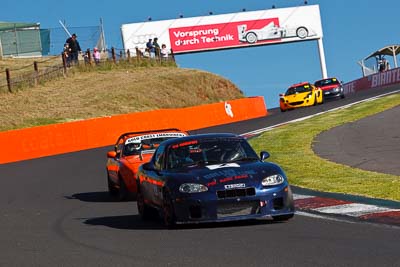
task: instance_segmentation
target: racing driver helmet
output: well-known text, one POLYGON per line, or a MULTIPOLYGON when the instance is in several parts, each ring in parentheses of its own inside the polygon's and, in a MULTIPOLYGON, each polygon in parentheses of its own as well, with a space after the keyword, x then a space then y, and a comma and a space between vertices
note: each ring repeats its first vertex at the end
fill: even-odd
POLYGON ((142 145, 140 141, 135 141, 131 143, 130 143, 126 146, 126 150, 128 154, 135 154, 140 151, 142 145))
POLYGON ((136 151, 140 150, 142 145, 141 142, 142 141, 133 141, 135 142, 131 143, 132 149, 133 151, 137 150, 136 151))

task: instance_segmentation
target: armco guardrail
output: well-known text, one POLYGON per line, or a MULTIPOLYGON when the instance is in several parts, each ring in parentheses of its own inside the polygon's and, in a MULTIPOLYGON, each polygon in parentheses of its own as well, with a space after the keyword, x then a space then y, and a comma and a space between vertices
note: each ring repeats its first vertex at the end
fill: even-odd
POLYGON ((250 119, 264 116, 268 113, 264 102, 264 98, 260 96, 234 100, 218 103, 179 109, 163 109, 146 112, 136 113, 91 119, 23 129, 0 132, 0 146, 3 152, 0 155, 0 163, 6 163, 42 157, 112 145, 121 133, 131 131, 141 131, 153 129, 169 128, 174 127, 184 130, 192 130, 250 119))
POLYGON ((391 70, 377 73, 346 83, 344 85, 345 94, 349 94, 357 92, 374 88, 382 88, 396 84, 400 84, 400 68, 396 68, 391 70))

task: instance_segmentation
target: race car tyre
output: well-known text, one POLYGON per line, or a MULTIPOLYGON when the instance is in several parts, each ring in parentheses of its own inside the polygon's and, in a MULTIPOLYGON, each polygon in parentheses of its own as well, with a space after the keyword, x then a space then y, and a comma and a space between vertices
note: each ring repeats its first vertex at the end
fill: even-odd
POLYGON ((344 99, 345 97, 344 93, 343 95, 342 93, 340 96, 341 99, 344 99))
POLYGON ((280 108, 281 113, 282 112, 286 112, 286 109, 284 109, 280 108))
POLYGON ((313 106, 316 106, 318 104, 317 95, 315 95, 314 99, 313 106))
POLYGON ((137 196, 137 206, 140 217, 144 220, 147 220, 151 218, 152 212, 151 208, 146 204, 145 203, 143 194, 140 189, 138 189, 137 196))
POLYGON ((171 197, 170 197, 169 193, 165 192, 164 194, 162 210, 163 212, 163 218, 164 224, 167 228, 172 229, 176 226, 176 219, 174 211, 174 209, 171 197))
POLYGON ((119 191, 115 186, 115 185, 111 180, 108 174, 107 173, 107 177, 108 191, 110 196, 112 197, 116 197, 118 195, 118 191, 119 191))
POLYGON ((125 183, 123 179, 120 176, 119 181, 119 183, 120 187, 118 191, 118 195, 117 196, 119 201, 125 201, 129 199, 129 193, 125 183))
POLYGON ((288 215, 284 215, 272 216, 274 221, 286 221, 292 218, 293 218, 294 214, 286 214, 288 215))
POLYGON ((296 31, 296 35, 300 38, 303 39, 307 37, 308 36, 308 32, 307 28, 303 27, 299 27, 296 31))
POLYGON ((256 34, 254 32, 250 32, 248 33, 247 33, 245 38, 247 42, 251 44, 256 43, 258 39, 256 34))

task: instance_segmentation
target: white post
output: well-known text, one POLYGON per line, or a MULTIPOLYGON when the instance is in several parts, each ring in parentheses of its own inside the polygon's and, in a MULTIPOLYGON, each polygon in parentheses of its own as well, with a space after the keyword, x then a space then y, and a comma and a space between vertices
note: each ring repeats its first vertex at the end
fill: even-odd
POLYGON ((73 36, 71 34, 66 27, 61 21, 60 19, 59 22, 63 28, 64 30, 68 35, 69 37, 73 36))
POLYGON ((325 58, 324 50, 323 45, 322 38, 319 38, 318 41, 318 47, 319 51, 320 61, 322 76, 323 79, 328 78, 326 65, 325 58))
POLYGON ((397 62, 396 51, 395 52, 396 48, 394 45, 392 48, 393 58, 394 64, 394 68, 395 68, 399 67, 397 66, 397 62))
POLYGON ((101 17, 100 19, 101 35, 102 41, 102 45, 101 43, 103 51, 103 52, 107 50, 105 38, 104 28, 103 25, 103 21, 101 17))

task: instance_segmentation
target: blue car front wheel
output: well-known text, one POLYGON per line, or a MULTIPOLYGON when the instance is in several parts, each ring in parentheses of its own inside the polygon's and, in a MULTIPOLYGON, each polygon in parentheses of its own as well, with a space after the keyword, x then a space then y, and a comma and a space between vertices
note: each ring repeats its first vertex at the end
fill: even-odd
POLYGON ((163 219, 164 223, 167 228, 174 228, 176 224, 176 220, 173 203, 169 193, 165 192, 164 194, 162 210, 163 212, 163 219))

